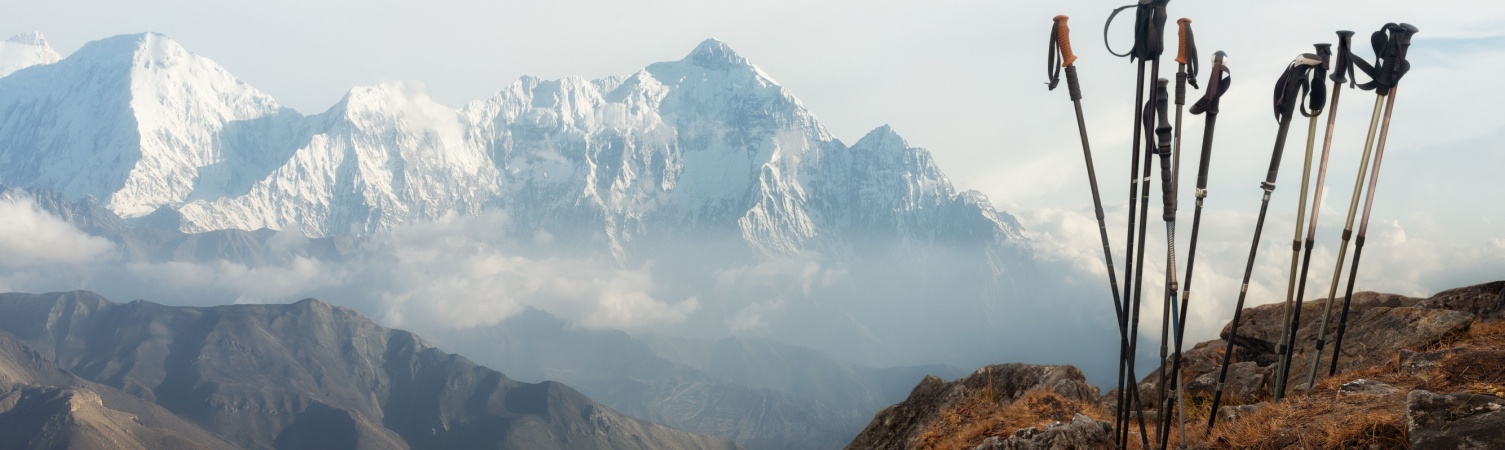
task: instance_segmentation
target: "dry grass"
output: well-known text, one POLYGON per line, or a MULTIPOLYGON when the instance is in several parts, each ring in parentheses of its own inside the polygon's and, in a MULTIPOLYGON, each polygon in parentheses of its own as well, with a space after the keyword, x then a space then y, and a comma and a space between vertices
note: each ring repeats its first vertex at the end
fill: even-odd
POLYGON ((938 419, 926 425, 917 443, 917 449, 972 449, 991 436, 1007 437, 1022 429, 1033 427, 1042 428, 1056 422, 1069 422, 1077 412, 1098 420, 1103 420, 1107 415, 1100 406, 1069 399, 1053 391, 1044 389, 1033 389, 1011 402, 1000 401, 999 395, 990 389, 985 389, 958 400, 940 414, 938 419))
MULTIPOLYGON (((1188 444, 1193 447, 1269 449, 1292 448, 1327 449, 1360 448, 1403 448, 1408 446, 1405 424, 1405 399, 1408 392, 1415 389, 1449 392, 1467 391, 1505 397, 1505 321, 1475 323, 1465 332, 1447 336, 1422 350, 1462 348, 1461 352, 1444 360, 1432 372, 1417 374, 1402 374, 1395 363, 1346 372, 1321 380, 1312 390, 1296 393, 1283 402, 1271 405, 1239 420, 1220 423, 1205 440, 1193 432, 1188 444), (1376 380, 1396 387, 1397 393, 1381 397, 1339 394, 1339 387, 1358 379, 1376 380)), ((1206 405, 1200 409, 1192 411, 1198 425, 1194 429, 1188 419, 1188 431, 1205 429, 1206 405)))
MULTIPOLYGON (((1405 420, 1405 396, 1414 388, 1442 392, 1471 392, 1505 397, 1505 321, 1474 323, 1466 332, 1453 334, 1417 350, 1462 349, 1459 353, 1441 361, 1435 369, 1426 373, 1408 374, 1398 371, 1398 362, 1340 373, 1320 380, 1310 391, 1297 391, 1281 403, 1271 404, 1237 420, 1222 421, 1209 433, 1204 433, 1211 402, 1207 397, 1186 397, 1187 448, 1199 449, 1304 449, 1405 448, 1409 446, 1405 420), (1359 379, 1371 379, 1396 387, 1396 393, 1384 396, 1340 394, 1341 386, 1359 379)), ((956 402, 923 432, 918 449, 971 449, 990 436, 1008 436, 1026 427, 1043 427, 1057 421, 1068 422, 1076 411, 1098 420, 1112 421, 1111 413, 1100 406, 1073 401, 1047 390, 1033 390, 1014 402, 999 402, 997 393, 986 390, 956 402)), ((1142 448, 1138 420, 1131 420, 1131 449, 1142 448)), ((1268 399, 1261 398, 1244 399, 1224 397, 1222 405, 1254 404, 1268 399)), ((1145 433, 1153 441, 1158 426, 1150 416, 1145 433)), ((1178 429, 1172 429, 1168 441, 1173 448, 1182 440, 1178 429)))

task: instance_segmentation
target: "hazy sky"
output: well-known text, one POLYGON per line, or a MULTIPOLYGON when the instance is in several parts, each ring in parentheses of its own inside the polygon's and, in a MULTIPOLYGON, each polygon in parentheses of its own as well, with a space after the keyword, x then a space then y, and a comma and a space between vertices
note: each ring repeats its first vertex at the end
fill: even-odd
MULTIPOLYGON (((524 74, 543 77, 628 75, 654 62, 679 59, 707 36, 721 39, 795 93, 838 138, 850 144, 878 125, 890 124, 913 145, 928 148, 959 188, 981 190, 1036 232, 1059 243, 1056 255, 1081 260, 1084 270, 1099 264, 1082 162, 1066 92, 1045 90, 1043 68, 1050 16, 1070 14, 1097 164, 1114 231, 1123 226, 1134 65, 1106 53, 1100 31, 1108 12, 1128 0, 1055 2, 826 0, 822 1, 699 2, 686 0, 426 1, 381 0, 218 2, 159 0, 124 2, 55 0, 6 3, 0 10, 0 34, 39 30, 65 56, 89 40, 150 30, 165 33, 193 52, 212 58, 243 80, 307 115, 324 111, 352 87, 399 79, 425 82, 435 99, 455 107, 487 96, 524 74)), ((1192 18, 1206 68, 1215 49, 1229 52, 1235 85, 1223 102, 1215 149, 1200 287, 1218 293, 1219 308, 1208 308, 1204 333, 1222 321, 1244 257, 1276 126, 1270 111, 1270 87, 1289 59, 1317 42, 1331 42, 1336 28, 1358 30, 1359 54, 1369 56, 1365 37, 1387 21, 1406 21, 1421 27, 1411 53, 1414 67, 1399 97, 1380 184, 1362 287, 1421 295, 1459 283, 1505 278, 1504 152, 1505 98, 1505 3, 1494 1, 1305 1, 1221 2, 1180 0, 1170 3, 1170 16, 1192 18)), ((1341 106, 1315 267, 1329 265, 1348 200, 1373 93, 1346 91, 1341 106)), ((1292 129, 1255 282, 1271 298, 1284 281, 1306 125, 1300 120, 1292 129)), ((1202 119, 1188 114, 1184 139, 1189 150, 1200 146, 1202 119)), ((1131 12, 1113 32, 1116 45, 1127 48, 1131 12)), ((1169 53, 1161 73, 1172 78, 1175 69, 1169 53)), ((1115 254, 1122 255, 1122 237, 1115 231, 1115 254)), ((1187 194, 1182 201, 1189 222, 1191 200, 1187 194)))

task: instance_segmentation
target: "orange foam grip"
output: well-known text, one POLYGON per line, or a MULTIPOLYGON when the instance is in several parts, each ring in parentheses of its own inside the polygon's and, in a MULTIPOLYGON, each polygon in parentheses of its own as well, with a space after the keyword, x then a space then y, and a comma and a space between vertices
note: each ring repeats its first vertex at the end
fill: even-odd
POLYGON ((1177 20, 1178 28, 1178 35, 1179 41, 1178 54, 1175 60, 1181 64, 1188 64, 1187 55, 1187 45, 1189 25, 1192 21, 1187 18, 1182 18, 1177 20))
POLYGON ((1058 27, 1058 37, 1059 45, 1062 55, 1062 67, 1067 67, 1072 66, 1077 57, 1072 52, 1069 40, 1068 16, 1064 15, 1058 15, 1053 18, 1058 27))

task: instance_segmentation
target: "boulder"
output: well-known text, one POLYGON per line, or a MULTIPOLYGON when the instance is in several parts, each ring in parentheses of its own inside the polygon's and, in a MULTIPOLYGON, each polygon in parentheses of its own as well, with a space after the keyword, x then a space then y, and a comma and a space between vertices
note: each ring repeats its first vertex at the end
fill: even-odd
MULTIPOLYGON (((1253 360, 1230 364, 1224 388, 1224 400, 1235 397, 1246 400, 1254 399, 1265 391, 1266 382, 1265 369, 1261 367, 1253 360)), ((1210 396, 1215 393, 1219 372, 1215 369, 1210 372, 1201 375, 1186 385, 1186 392, 1193 396, 1210 396)))
POLYGON ((1218 413, 1219 420, 1223 423, 1234 421, 1248 416, 1269 406, 1269 402, 1262 402, 1253 404, 1229 406, 1220 407, 1218 413))
POLYGON ((1493 396, 1463 393, 1445 395, 1423 390, 1414 390, 1407 395, 1407 426, 1412 449, 1420 450, 1439 449, 1494 449, 1505 448, 1505 413, 1505 400, 1493 396))

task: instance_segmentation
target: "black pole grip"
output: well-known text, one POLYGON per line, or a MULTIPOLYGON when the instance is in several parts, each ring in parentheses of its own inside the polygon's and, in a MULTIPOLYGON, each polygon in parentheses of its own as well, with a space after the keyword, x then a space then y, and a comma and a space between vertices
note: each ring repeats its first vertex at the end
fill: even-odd
POLYGON ((1185 105, 1186 93, 1186 86, 1188 78, 1186 73, 1183 69, 1177 72, 1177 79, 1175 103, 1176 105, 1181 106, 1185 105))
POLYGON ((1075 65, 1065 67, 1065 69, 1070 97, 1071 101, 1079 101, 1082 97, 1075 65))
POLYGON ((1335 54, 1336 59, 1333 65, 1333 73, 1330 78, 1334 83, 1341 84, 1350 81, 1347 77, 1352 75, 1354 69, 1350 58, 1351 54, 1351 41, 1356 32, 1348 30, 1341 30, 1336 32, 1339 37, 1338 48, 1335 54))
POLYGON ((1170 158, 1172 151, 1172 126, 1168 123, 1167 110, 1167 80, 1161 78, 1157 82, 1155 105, 1158 113, 1159 126, 1156 127, 1157 152, 1160 158, 1161 180, 1163 199, 1163 220, 1170 222, 1175 220, 1176 206, 1176 198, 1170 158))
POLYGON ((1173 185, 1174 178, 1171 172, 1170 153, 1169 149, 1165 149, 1159 153, 1161 170, 1161 180, 1163 199, 1163 220, 1167 222, 1175 221, 1177 205, 1177 201, 1173 185))

